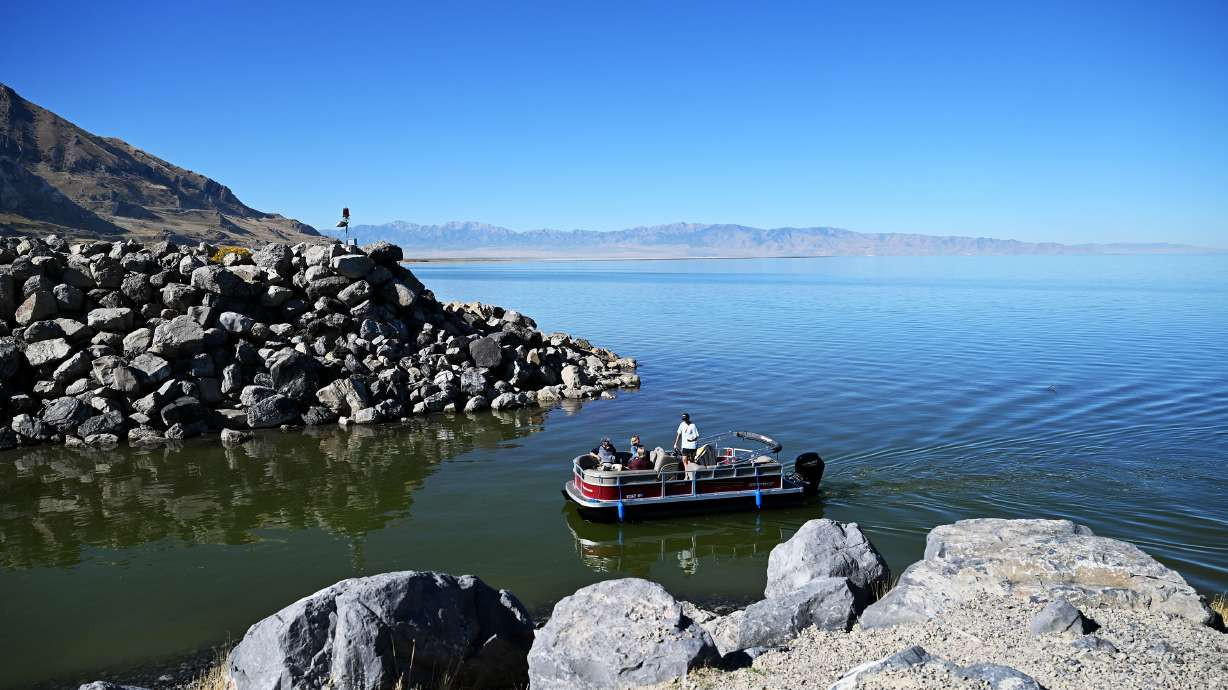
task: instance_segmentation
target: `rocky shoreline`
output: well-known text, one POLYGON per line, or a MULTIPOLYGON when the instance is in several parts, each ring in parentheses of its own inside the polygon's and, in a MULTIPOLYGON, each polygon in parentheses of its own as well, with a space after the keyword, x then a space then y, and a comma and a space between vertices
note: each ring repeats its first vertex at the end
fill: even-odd
MULTIPOLYGON (((476 577, 409 571, 345 580, 296 602, 253 625, 217 671, 217 686, 245 690, 324 686, 389 690, 396 687, 662 688, 828 688, 832 690, 935 688, 1039 689, 1223 687, 1228 680, 1228 640, 1221 617, 1177 574, 1127 542, 1095 536, 1086 528, 1064 520, 971 519, 933 529, 924 558, 906 569, 893 589, 885 561, 857 525, 814 519, 770 553, 765 598, 743 609, 719 614, 674 598, 658 584, 638 578, 607 580, 581 589, 557 603, 545 622, 533 621, 513 593, 493 589, 476 577)), ((95 683, 90 690, 119 687, 95 683)))
POLYGON ((245 441, 245 429, 340 423, 368 424, 433 413, 508 409, 606 395, 609 388, 639 386, 634 361, 564 333, 540 333, 531 317, 481 303, 441 303, 402 263, 402 249, 384 242, 358 248, 335 243, 262 246, 258 251, 164 242, 147 246, 131 241, 69 241, 54 237, 0 239, 0 449, 44 443, 100 447, 153 445, 219 431, 225 444, 245 441))

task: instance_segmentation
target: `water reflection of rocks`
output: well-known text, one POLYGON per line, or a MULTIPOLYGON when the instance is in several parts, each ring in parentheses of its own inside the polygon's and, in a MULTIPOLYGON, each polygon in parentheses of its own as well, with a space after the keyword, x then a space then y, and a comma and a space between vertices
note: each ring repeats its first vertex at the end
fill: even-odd
POLYGON ((7 453, 0 467, 0 565, 6 568, 74 565, 88 546, 123 548, 163 539, 176 539, 187 543, 243 544, 260 538, 256 530, 271 528, 319 528, 332 533, 353 536, 356 550, 361 548, 361 535, 409 514, 413 492, 440 462, 478 447, 487 447, 532 433, 541 427, 543 411, 520 411, 415 419, 395 425, 263 432, 241 447, 224 449, 213 439, 189 442, 177 447, 146 450, 122 448, 108 451, 45 447, 7 453))
POLYGON ((574 540, 577 554, 585 566, 598 573, 618 573, 630 576, 647 577, 652 566, 659 563, 674 565, 685 575, 695 575, 702 561, 707 560, 714 564, 729 560, 760 557, 765 559, 772 549, 792 532, 774 524, 765 525, 756 517, 740 514, 711 516, 690 521, 645 522, 627 525, 612 523, 596 523, 585 521, 570 505, 565 511, 565 518, 574 540), (753 521, 755 528, 747 531, 747 521, 753 521))

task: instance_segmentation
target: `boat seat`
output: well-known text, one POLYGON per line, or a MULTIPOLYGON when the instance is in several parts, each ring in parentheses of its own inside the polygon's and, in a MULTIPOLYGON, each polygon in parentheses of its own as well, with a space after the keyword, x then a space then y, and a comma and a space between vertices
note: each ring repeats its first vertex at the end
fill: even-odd
POLYGON ((710 466, 716 464, 716 456, 715 451, 710 444, 705 444, 697 450, 695 457, 695 463, 701 466, 710 466))
POLYGON ((667 479, 678 479, 682 473, 683 466, 679 460, 670 457, 654 472, 660 475, 660 478, 667 479))
POLYGON ((658 446, 651 451, 650 458, 654 465, 654 471, 660 471, 667 458, 669 457, 663 448, 658 446))

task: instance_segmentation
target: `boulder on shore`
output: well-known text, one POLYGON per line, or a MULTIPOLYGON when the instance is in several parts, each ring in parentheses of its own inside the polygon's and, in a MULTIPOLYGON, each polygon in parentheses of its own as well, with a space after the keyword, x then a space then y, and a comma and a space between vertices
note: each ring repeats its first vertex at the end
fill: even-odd
POLYGON ((948 606, 988 594, 1051 602, 1060 597, 1079 607, 1135 609, 1176 615, 1206 626, 1215 618, 1205 601, 1181 576, 1128 542, 1095 536, 1090 529, 1066 520, 972 519, 937 527, 928 534, 925 557, 905 570, 895 588, 863 612, 860 625, 867 628, 887 626, 939 617, 948 606))
POLYGON ((386 690, 448 680, 460 687, 475 688, 523 686, 526 680, 526 657, 534 638, 532 623, 520 602, 509 591, 493 589, 474 576, 455 576, 432 572, 406 571, 345 580, 298 601, 252 626, 228 658, 228 672, 234 690, 275 690, 329 687, 351 690, 386 690))
POLYGON ((800 589, 782 595, 761 600, 744 609, 702 624, 712 635, 722 656, 738 651, 762 647, 772 647, 786 644, 809 626, 824 630, 848 631, 856 617, 854 589, 847 578, 819 578, 809 582, 800 589))
POLYGON ((800 589, 812 580, 832 577, 847 578, 858 599, 858 608, 862 607, 873 588, 886 585, 890 580, 890 570, 885 560, 855 523, 842 523, 827 519, 815 519, 807 522, 787 541, 774 547, 769 556, 765 597, 772 598, 800 589))
POLYGON ((601 582, 581 589, 558 602, 548 622, 538 631, 528 658, 530 685, 534 690, 577 690, 634 687, 667 681, 684 675, 690 670, 717 661, 718 653, 711 637, 699 624, 685 615, 681 605, 660 584, 637 578, 626 578, 601 582))

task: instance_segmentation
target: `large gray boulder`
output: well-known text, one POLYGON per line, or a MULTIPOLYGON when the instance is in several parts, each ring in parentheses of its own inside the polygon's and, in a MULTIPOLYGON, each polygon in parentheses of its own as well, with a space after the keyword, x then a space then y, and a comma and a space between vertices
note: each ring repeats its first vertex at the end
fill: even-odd
POLYGON ((300 420, 298 403, 289 397, 279 394, 272 394, 256 402, 247 408, 246 412, 248 424, 251 428, 268 428, 280 426, 284 424, 297 424, 300 420))
POLYGON ((247 282, 229 267, 211 265, 195 268, 191 274, 191 286, 212 293, 228 297, 248 297, 252 289, 247 282))
POLYGON ((815 519, 807 522, 788 540, 774 547, 769 556, 765 596, 769 598, 780 596, 801 588, 814 579, 836 577, 847 578, 858 598, 859 609, 875 587, 884 586, 890 581, 890 570, 885 560, 855 523, 841 523, 828 519, 815 519))
POLYGON ((53 293, 49 291, 39 290, 29 295, 16 309, 14 319, 20 325, 28 325, 33 322, 50 318, 58 312, 58 303, 53 293))
POLYGON ((348 378, 339 379, 320 389, 315 393, 319 402, 333 412, 339 414, 349 414, 371 406, 373 401, 370 391, 366 384, 360 377, 353 376, 348 378))
POLYGON ((351 690, 390 690, 402 681, 404 688, 448 679, 458 687, 523 687, 526 676, 526 656, 533 640, 532 622, 520 602, 510 592, 493 589, 476 577, 408 571, 345 580, 300 600, 252 626, 230 656, 227 668, 235 690, 277 690, 330 687, 351 690))
POLYGON ((822 630, 848 631, 856 617, 856 594, 846 578, 820 578, 811 581, 799 589, 780 596, 762 600, 744 609, 703 623, 703 627, 711 633, 721 654, 726 655, 736 651, 784 645, 808 627, 815 627, 822 630))
POLYGON ((134 324, 135 314, 132 309, 124 307, 116 308, 100 308, 90 311, 87 316, 87 325, 96 330, 120 333, 129 331, 134 324))
POLYGON ((249 334, 255 324, 255 320, 248 316, 231 311, 225 311, 220 314, 217 319, 218 326, 225 330, 235 334, 244 335, 249 334))
POLYGON ((56 338, 28 344, 25 354, 27 360, 34 368, 58 362, 64 359, 72 352, 72 348, 64 338, 56 338))
POLYGON ((294 350, 289 349, 272 356, 268 363, 270 376, 277 391, 298 401, 305 401, 317 391, 319 363, 313 358, 294 350))
POLYGON ((85 420, 93 414, 93 410, 76 398, 69 396, 64 396, 49 402, 43 410, 41 417, 43 422, 60 433, 70 433, 75 430, 78 424, 85 420))
POLYGON ((681 605, 658 584, 637 577, 600 582, 581 589, 557 603, 547 624, 539 630, 528 657, 530 687, 534 690, 628 688, 668 681, 716 660, 718 654, 711 636, 696 622, 684 615, 681 605))
POLYGON ((180 315, 158 325, 154 330, 150 348, 151 352, 168 357, 176 357, 193 354, 200 351, 204 345, 205 334, 203 328, 190 316, 180 315))
POLYGON ((1214 616, 1202 597, 1176 572, 1164 566, 1130 543, 1094 535, 1089 529, 1066 520, 973 519, 937 527, 928 534, 925 557, 905 570, 894 590, 862 612, 862 627, 882 627, 939 617, 951 606, 988 595, 1052 602, 1060 597, 1082 608, 1119 608, 1170 614, 1208 625, 1214 616))
POLYGON ((363 252, 378 264, 391 267, 395 266, 404 259, 403 251, 399 246, 386 241, 381 240, 374 243, 368 244, 362 247, 363 252))
POLYGON ((1031 677, 1013 668, 992 664, 976 664, 960 666, 930 654, 919 646, 914 646, 878 660, 865 663, 850 670, 827 690, 878 690, 882 688, 945 688, 1005 690, 1042 690, 1041 686, 1031 677))
POLYGON ((198 289, 178 283, 171 283, 162 288, 161 293, 161 298, 164 305, 177 312, 186 312, 188 308, 196 304, 199 293, 198 289))
POLYGON ((147 690, 146 688, 137 686, 119 684, 107 681, 96 681, 79 686, 78 690, 147 690))
POLYGON ((208 408, 195 398, 190 396, 182 396, 160 408, 160 416, 164 424, 169 427, 178 424, 195 426, 204 422, 208 415, 208 408))
POLYGON ((168 379, 173 372, 169 362, 163 358, 149 352, 145 352, 132 359, 129 366, 142 374, 149 383, 159 384, 168 379))
POLYGON ((503 353, 498 342, 490 337, 482 337, 471 342, 468 347, 471 358, 478 367, 493 368, 501 365, 503 360, 503 353))
POLYGON ((373 260, 368 256, 361 254, 347 254, 332 258, 331 267, 334 272, 349 279, 359 279, 365 276, 374 266, 373 260))
POLYGON ((291 263, 293 256, 290 248, 284 245, 274 243, 268 245, 252 254, 251 258, 254 264, 282 276, 287 276, 291 270, 291 263))

